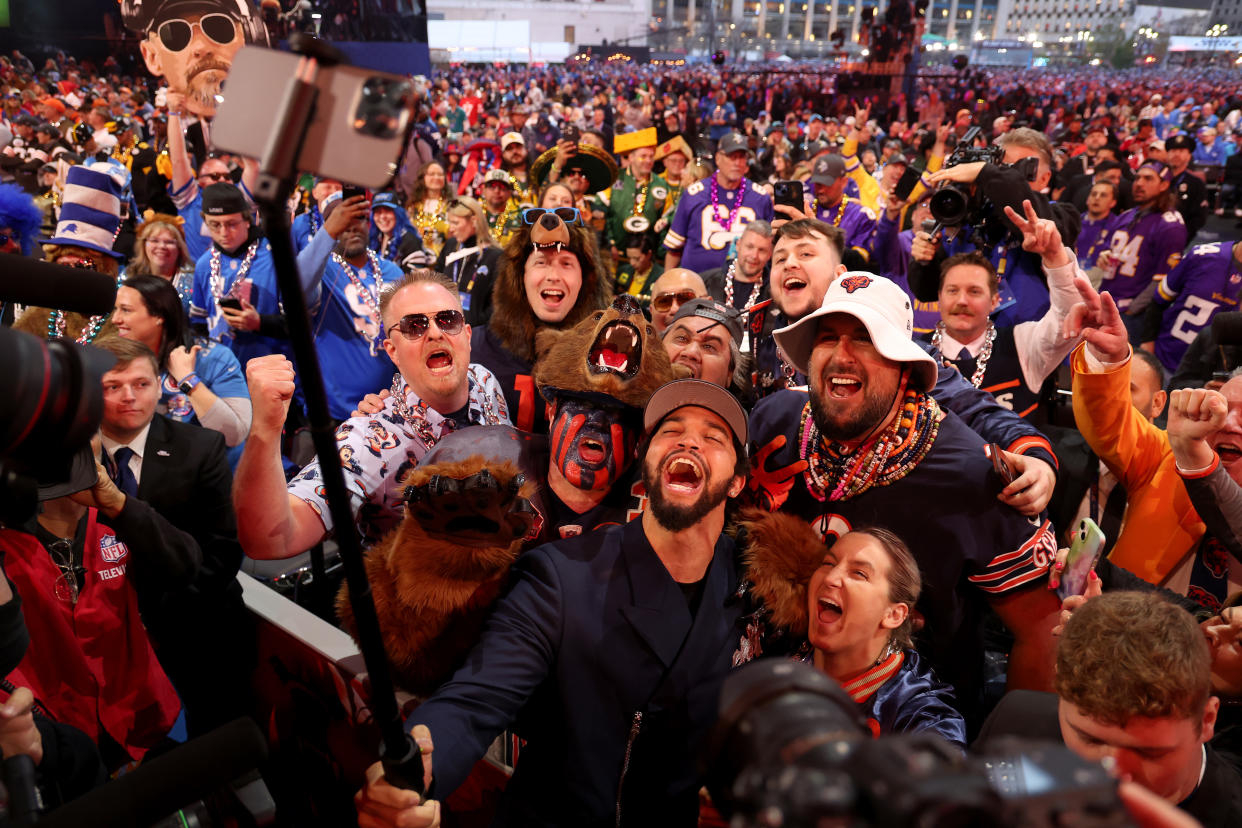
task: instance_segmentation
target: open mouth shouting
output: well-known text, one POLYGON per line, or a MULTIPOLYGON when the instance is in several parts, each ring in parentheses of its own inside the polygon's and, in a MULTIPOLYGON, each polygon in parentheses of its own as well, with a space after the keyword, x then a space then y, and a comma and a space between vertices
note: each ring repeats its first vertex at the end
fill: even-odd
POLYGON ((697 460, 686 454, 675 455, 664 464, 663 484, 665 489, 670 492, 681 494, 692 495, 702 488, 705 478, 705 471, 697 460))
POLYGON ((862 388, 861 381, 855 377, 838 375, 833 375, 829 377, 828 392, 828 396, 834 399, 844 399, 849 398, 861 392, 862 388))
POLYGON ((556 312, 562 310, 567 298, 567 293, 563 288, 548 287, 540 290, 538 295, 541 301, 550 312, 556 312))
POLYGON ((614 373, 625 379, 631 379, 637 374, 641 364, 642 354, 642 346, 639 331, 632 325, 623 321, 615 321, 604 328, 597 337, 588 353, 588 369, 595 374, 614 373))
POLYGON ((787 296, 792 297, 800 295, 799 292, 804 290, 809 286, 807 281, 802 275, 789 275, 784 278, 781 283, 782 288, 787 296))
POLYGON ((824 596, 820 596, 817 600, 816 615, 820 624, 827 626, 839 621, 843 615, 843 610, 840 604, 824 596))
POLYGON ((445 347, 438 347, 431 350, 426 357, 425 362, 429 370, 434 374, 444 374, 452 371, 454 364, 454 358, 451 350, 445 347))
POLYGON ((1213 446, 1214 449, 1219 456, 1223 464, 1230 466, 1242 458, 1242 445, 1231 439, 1222 439, 1213 446))
POLYGON ((591 437, 580 437, 577 447, 578 457, 584 465, 597 467, 601 466, 607 460, 608 450, 602 441, 591 437))

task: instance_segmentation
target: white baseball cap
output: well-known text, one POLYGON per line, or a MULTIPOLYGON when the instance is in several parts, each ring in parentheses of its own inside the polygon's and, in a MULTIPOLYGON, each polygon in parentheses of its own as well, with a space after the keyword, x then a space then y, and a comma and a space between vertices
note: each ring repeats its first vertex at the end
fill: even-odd
POLYGON ((833 313, 844 313, 854 317, 864 324, 877 351, 888 360, 912 364, 912 384, 922 391, 929 391, 935 386, 939 369, 934 359, 912 340, 913 326, 913 310, 910 298, 897 284, 886 278, 859 271, 852 271, 844 274, 830 285, 820 308, 791 325, 773 332, 775 341, 787 360, 800 372, 807 374, 809 361, 819 329, 819 319, 833 313))

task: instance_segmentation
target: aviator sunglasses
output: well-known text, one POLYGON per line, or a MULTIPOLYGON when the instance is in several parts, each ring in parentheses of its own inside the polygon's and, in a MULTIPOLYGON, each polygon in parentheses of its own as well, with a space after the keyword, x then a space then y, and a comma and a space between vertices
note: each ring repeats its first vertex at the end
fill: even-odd
POLYGON ((455 335, 462 331, 464 323, 464 317, 460 311, 453 309, 445 309, 430 315, 423 313, 407 314, 398 321, 396 328, 408 339, 414 341, 421 339, 428 331, 432 320, 441 332, 447 335, 455 335))
POLYGON ((191 42, 193 35, 193 29, 196 25, 204 36, 215 43, 221 45, 232 43, 238 36, 235 19, 227 14, 219 13, 209 13, 201 16, 198 21, 189 21, 182 19, 169 19, 162 22, 156 31, 163 46, 171 52, 183 51, 191 42))
POLYGON ((653 298, 651 305, 654 310, 662 313, 666 312, 672 308, 675 302, 679 306, 693 299, 698 298, 698 296, 693 290, 682 290, 682 291, 662 293, 653 298))

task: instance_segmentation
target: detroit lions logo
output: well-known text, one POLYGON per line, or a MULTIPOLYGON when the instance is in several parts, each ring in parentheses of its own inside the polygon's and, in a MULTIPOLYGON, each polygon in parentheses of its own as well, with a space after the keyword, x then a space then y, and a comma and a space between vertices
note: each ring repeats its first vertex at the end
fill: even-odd
POLYGON ((851 294, 857 290, 868 286, 874 281, 871 277, 863 275, 852 275, 841 279, 840 283, 847 293, 851 294))
POLYGON ((70 222, 61 226, 60 233, 66 235, 76 234, 80 232, 77 223, 70 222))

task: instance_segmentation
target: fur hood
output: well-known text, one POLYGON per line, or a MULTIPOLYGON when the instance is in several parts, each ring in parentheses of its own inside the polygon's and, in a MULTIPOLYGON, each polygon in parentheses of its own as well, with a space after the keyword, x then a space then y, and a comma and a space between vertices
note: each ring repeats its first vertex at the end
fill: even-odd
POLYGON ((569 227, 570 239, 569 250, 577 256, 582 270, 582 284, 576 303, 562 323, 554 328, 538 320, 527 301, 524 283, 524 272, 526 261, 533 251, 530 225, 523 224, 504 249, 493 293, 493 313, 488 326, 510 353, 521 359, 532 362, 536 359, 535 338, 540 329, 569 330, 596 311, 607 308, 609 296, 604 270, 592 231, 578 224, 569 227))

